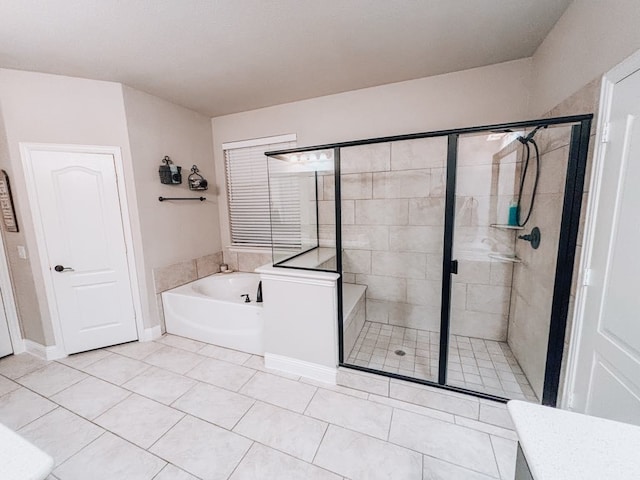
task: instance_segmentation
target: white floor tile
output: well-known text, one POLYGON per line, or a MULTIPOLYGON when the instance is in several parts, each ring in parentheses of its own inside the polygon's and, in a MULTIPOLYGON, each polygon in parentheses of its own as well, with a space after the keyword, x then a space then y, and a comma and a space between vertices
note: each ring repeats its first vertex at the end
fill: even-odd
POLYGON ((316 387, 263 372, 257 372, 253 378, 240 390, 240 393, 299 413, 303 412, 317 389, 316 387))
POLYGON ((305 412, 306 415, 337 425, 376 437, 385 440, 387 439, 392 413, 392 407, 383 405, 319 388, 305 412))
POLYGON ((213 358, 241 365, 250 359, 251 354, 221 347, 214 345, 207 345, 198 351, 199 354, 213 358))
POLYGON ((500 478, 504 480, 510 480, 514 478, 515 474, 517 447, 517 441, 511 440, 491 435, 491 440, 493 447, 500 474, 500 478))
POLYGON ((17 430, 56 408, 55 404, 41 396, 26 389, 21 387, 0 397, 0 422, 12 430, 17 430))
POLYGON ((465 397, 451 394, 445 391, 436 391, 435 388, 430 389, 422 386, 392 381, 390 385, 390 397, 398 399, 409 403, 413 403, 457 415, 465 416, 474 419, 478 419, 479 404, 477 400, 472 397, 465 397))
POLYGON ((109 347, 109 351, 135 359, 141 360, 152 353, 160 349, 163 345, 153 342, 144 342, 136 341, 109 347))
POLYGON ((89 365, 83 369, 85 372, 114 384, 120 385, 141 373, 145 370, 149 368, 149 366, 137 360, 114 354, 89 365))
POLYGON ((144 362, 160 368, 166 369, 179 374, 184 374, 203 361, 205 357, 196 354, 182 349, 168 346, 164 346, 144 358, 144 362))
POLYGON ((260 402, 257 402, 240 421, 233 431, 266 445, 272 447, 306 461, 311 462, 318 448, 327 427, 326 423, 290 411, 285 409, 260 402))
POLYGON ((425 455, 423 459, 423 465, 424 471, 423 476, 423 480, 495 480, 495 477, 491 477, 444 461, 442 460, 425 455))
POLYGON ((426 416, 453 423, 455 422, 455 416, 451 414, 442 411, 405 402, 392 398, 374 395, 369 395, 369 400, 373 402, 404 410, 426 416))
POLYGON ((230 390, 237 391, 256 373, 255 370, 211 358, 207 358, 187 373, 189 377, 230 390))
POLYGON ((102 380, 92 377, 90 377, 74 385, 51 397, 52 400, 70 410, 86 418, 91 420, 98 416, 130 395, 130 392, 102 380))
POLYGON ((378 375, 374 375, 342 368, 338 370, 337 381, 338 384, 377 395, 387 396, 389 392, 389 379, 378 375))
POLYGON ((145 449, 150 447, 154 443, 183 417, 184 413, 138 395, 132 394, 131 396, 116 405, 95 419, 95 423, 129 441, 145 449))
POLYGON ((389 437, 389 441, 437 458, 441 459, 490 476, 497 476, 498 472, 489 435, 481 432, 427 417, 400 410, 395 410, 389 437))
POLYGON ((167 464, 163 469, 153 480, 198 480, 197 478, 171 464, 167 464))
POLYGON ((166 370, 155 367, 151 367, 122 385, 122 387, 162 403, 169 405, 185 393, 197 383, 195 380, 186 377, 166 370))
POLYGON ((317 381, 312 379, 301 377, 299 382, 329 390, 341 393, 366 400, 370 396, 365 391, 357 390, 347 387, 339 385, 335 385, 329 384, 325 382, 317 381))
POLYGON ((255 400, 233 392, 214 386, 202 383, 198 383, 196 386, 171 405, 178 409, 191 415, 215 424, 227 429, 232 429, 236 424, 255 402, 255 400))
POLYGON ((112 480, 116 479, 139 480, 151 480, 167 464, 163 460, 110 433, 107 432, 53 471, 54 475, 61 480, 85 480, 89 478, 93 480, 112 480))
POLYGON ((479 420, 482 422, 491 424, 510 429, 514 428, 511 418, 507 410, 506 405, 500 404, 490 405, 486 403, 481 403, 480 408, 479 420))
POLYGON ((23 353, 18 355, 11 355, 0 359, 0 374, 11 379, 15 379, 23 376, 31 372, 43 367, 49 363, 27 353, 23 353))
POLYGON ((99 349, 70 355, 56 361, 58 362, 74 368, 82 370, 93 363, 112 355, 112 353, 105 349, 99 349))
POLYGON ((341 477, 318 467, 302 461, 262 445, 254 444, 230 478, 232 480, 340 480, 341 477))
POLYGON ((12 391, 17 389, 21 387, 19 384, 5 377, 0 375, 0 396, 1 396, 12 391))
POLYGON ((184 350, 192 352, 196 352, 204 347, 207 344, 191 339, 187 338, 169 334, 165 334, 159 339, 155 340, 155 342, 174 347, 184 350))
POLYGON ((153 446, 150 451, 173 464, 198 477, 209 480, 226 480, 250 448, 252 442, 240 436, 192 417, 187 416, 176 425, 153 446))
POLYGON ((330 425, 313 463, 352 480, 386 480, 390 479, 417 480, 422 480, 422 454, 353 431, 330 425))
POLYGON ((61 364, 54 362, 46 366, 17 379, 17 382, 30 389, 44 396, 48 397, 86 378, 87 375, 77 370, 61 364))
POLYGON ((63 408, 56 409, 25 426, 17 432, 54 458, 55 465, 59 465, 104 433, 103 429, 63 408))
POLYGON ((462 426, 480 431, 507 439, 517 441, 517 436, 513 429, 504 428, 495 425, 482 422, 463 417, 455 416, 455 423, 462 426))
MULTIPOLYGON (((434 388, 348 371, 350 386, 330 386, 264 368, 263 358, 167 335, 162 343, 145 344, 135 343, 113 347, 114 353, 106 349, 79 354, 48 364, 29 356, 0 360, 0 369, 49 396, 48 400, 0 374, 0 422, 12 424, 62 463, 48 480, 99 479, 169 480, 228 479, 333 479, 345 477, 351 480, 387 478, 442 480, 484 480, 512 475, 516 437, 504 405, 434 388), (124 439, 126 438, 163 456, 163 460, 124 439), (74 414, 97 421, 110 431, 80 418, 74 414), (68 383, 85 376, 77 370, 83 370, 89 376, 72 385, 68 383), (211 358, 188 350, 195 350, 225 359, 211 358), (390 425, 393 442, 385 441, 390 425), (109 379, 103 381, 90 373, 109 379), (188 375, 174 373, 188 370, 188 375)), ((437 373, 437 339, 416 330, 383 325, 373 328, 357 347, 372 351, 400 347, 407 353, 402 359, 390 358, 404 372, 417 367, 431 374, 437 373)), ((452 352, 476 355, 471 361, 495 359, 499 364, 508 364, 515 376, 517 366, 499 343, 453 337, 452 352)), ((503 391, 496 372, 496 391, 503 391)))

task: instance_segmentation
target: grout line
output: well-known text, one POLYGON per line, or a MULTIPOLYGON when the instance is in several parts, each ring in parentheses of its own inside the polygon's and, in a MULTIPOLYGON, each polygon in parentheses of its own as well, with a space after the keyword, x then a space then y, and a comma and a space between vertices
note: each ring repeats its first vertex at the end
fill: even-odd
MULTIPOLYGON (((182 417, 180 418, 174 423, 150 445, 146 449, 144 448, 142 449, 148 452, 155 455, 153 452, 150 452, 151 449, 170 432, 174 427, 188 416, 188 414, 176 409, 176 412, 182 413, 182 417)), ((162 458, 158 454, 158 458, 162 458)), ((143 447, 138 447, 141 448, 143 447)))
POLYGON ((501 474, 497 457, 497 454, 493 439, 493 436, 489 434, 490 445, 491 445, 493 455, 496 468, 498 472, 498 477, 496 477, 502 479, 502 474, 501 474))
POLYGON ((235 466, 229 475, 229 476, 225 477, 228 479, 231 478, 237 469, 244 460, 246 456, 247 456, 249 452, 257 442, 251 440, 252 442, 251 444, 242 457, 235 466))
POLYGON ((314 464, 316 458, 322 444, 325 438, 328 431, 329 427, 331 424, 328 422, 326 422, 326 426, 325 428, 321 439, 317 446, 313 456, 310 462, 312 464, 314 464))
POLYGON ((103 429, 104 431, 93 440, 88 443, 75 453, 62 462, 60 465, 55 465, 55 462, 52 471, 52 473, 63 465, 70 461, 72 459, 77 455, 78 455, 89 446, 97 441, 107 433, 112 433, 107 430, 103 429))
POLYGON ((253 408, 259 403, 262 403, 258 400, 256 399, 252 399, 254 400, 253 402, 234 424, 231 428, 227 429, 230 431, 237 434, 242 435, 234 431, 234 430, 238 425, 253 408))
POLYGON ((393 419, 395 411, 395 407, 391 407, 391 417, 389 423, 389 428, 388 426, 386 441, 390 441, 390 434, 393 421, 393 419))

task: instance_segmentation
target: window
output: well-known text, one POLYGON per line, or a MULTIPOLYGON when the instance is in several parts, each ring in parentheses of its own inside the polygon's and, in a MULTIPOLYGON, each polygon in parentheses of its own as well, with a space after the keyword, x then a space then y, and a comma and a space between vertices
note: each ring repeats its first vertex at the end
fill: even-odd
MULTIPOLYGON (((232 246, 261 247, 272 247, 271 219, 269 200, 269 178, 267 168, 267 159, 263 152, 296 147, 296 135, 284 135, 280 136, 223 144, 231 240, 232 246)), ((296 247, 301 246, 301 233, 299 228, 287 229, 286 233, 278 231, 277 246, 296 247)), ((301 215, 297 192, 292 192, 286 197, 292 199, 286 210, 293 217, 301 215)), ((277 185, 281 196, 286 185, 277 185)), ((288 188, 295 188, 294 184, 288 188)))

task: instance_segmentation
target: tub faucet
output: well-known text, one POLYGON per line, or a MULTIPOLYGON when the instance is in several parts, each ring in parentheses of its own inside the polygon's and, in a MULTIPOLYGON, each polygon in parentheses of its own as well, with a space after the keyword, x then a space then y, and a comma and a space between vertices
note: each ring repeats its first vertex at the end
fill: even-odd
POLYGON ((260 280, 258 285, 257 292, 257 297, 256 301, 257 303, 261 303, 263 302, 262 293, 262 283, 260 280))
POLYGON ((244 294, 240 295, 240 296, 245 298, 244 303, 250 303, 251 301, 249 295, 250 294, 244 294))

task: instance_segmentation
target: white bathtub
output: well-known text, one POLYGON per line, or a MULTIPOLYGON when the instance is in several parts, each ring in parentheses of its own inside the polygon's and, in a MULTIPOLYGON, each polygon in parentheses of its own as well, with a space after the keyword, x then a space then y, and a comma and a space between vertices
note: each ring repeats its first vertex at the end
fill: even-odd
POLYGON ((255 301, 260 275, 251 273, 229 273, 212 275, 162 293, 162 299, 166 329, 169 333, 229 348, 259 355, 264 355, 262 304, 255 301), (245 303, 242 294, 249 294, 252 303, 245 303))

